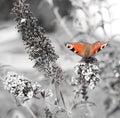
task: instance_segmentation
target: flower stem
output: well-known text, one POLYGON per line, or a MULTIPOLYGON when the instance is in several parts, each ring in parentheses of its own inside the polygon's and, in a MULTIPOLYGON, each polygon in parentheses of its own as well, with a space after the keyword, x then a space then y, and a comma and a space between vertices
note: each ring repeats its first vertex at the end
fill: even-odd
POLYGON ((27 109, 30 114, 31 114, 32 118, 37 118, 33 112, 28 106, 26 103, 22 104, 22 106, 23 106, 27 109))

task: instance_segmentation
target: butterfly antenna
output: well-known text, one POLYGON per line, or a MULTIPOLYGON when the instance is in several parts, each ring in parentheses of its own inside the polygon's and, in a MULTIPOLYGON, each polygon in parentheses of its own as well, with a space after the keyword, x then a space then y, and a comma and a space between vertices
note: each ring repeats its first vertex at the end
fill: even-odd
POLYGON ((63 44, 66 46, 64 47, 66 47, 68 43, 63 44))
POLYGON ((110 47, 111 47, 110 42, 111 41, 107 41, 107 46, 110 47))

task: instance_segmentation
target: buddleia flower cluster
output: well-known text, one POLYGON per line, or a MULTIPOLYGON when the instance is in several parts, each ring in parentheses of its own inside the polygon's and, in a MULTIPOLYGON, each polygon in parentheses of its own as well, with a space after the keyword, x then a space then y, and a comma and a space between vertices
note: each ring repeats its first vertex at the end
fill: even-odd
MULTIPOLYGON (((46 37, 45 32, 43 28, 39 26, 37 18, 32 15, 29 4, 26 4, 25 1, 27 0, 19 0, 14 3, 14 6, 12 10, 12 14, 14 14, 16 18, 18 31, 22 33, 22 39, 26 48, 26 49, 29 54, 29 58, 34 61, 35 61, 35 63, 34 67, 38 69, 37 70, 41 72, 42 71, 48 77, 49 77, 53 76, 52 69, 54 68, 52 68, 56 60, 58 59, 58 54, 57 56, 54 50, 54 49, 51 44, 51 41, 46 37)), ((59 69, 61 68, 59 67, 58 67, 59 69)))
POLYGON ((77 77, 73 78, 72 79, 71 83, 75 88, 77 87, 76 91, 75 89, 75 94, 77 95, 81 95, 80 94, 84 97, 82 98, 86 100, 88 99, 87 93, 87 89, 89 89, 87 88, 94 89, 96 85, 100 80, 100 74, 99 76, 100 70, 97 64, 98 63, 95 63, 97 60, 94 58, 93 57, 94 61, 96 61, 91 63, 91 62, 80 61, 80 62, 75 68, 75 72, 77 73, 77 77))
POLYGON ((39 83, 28 80, 27 78, 22 75, 20 75, 15 72, 8 72, 2 79, 4 89, 8 91, 8 92, 12 94, 16 97, 19 98, 23 98, 23 100, 30 99, 34 97, 37 98, 38 96, 39 93, 42 96, 40 97, 45 97, 52 96, 52 94, 51 90, 47 90, 43 89, 41 85, 39 83))

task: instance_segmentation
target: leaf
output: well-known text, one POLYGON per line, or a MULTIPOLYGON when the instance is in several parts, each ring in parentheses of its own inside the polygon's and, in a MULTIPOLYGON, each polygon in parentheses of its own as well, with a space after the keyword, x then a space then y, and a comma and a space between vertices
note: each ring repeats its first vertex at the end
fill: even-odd
POLYGON ((73 105, 74 106, 70 109, 72 110, 76 109, 78 107, 83 107, 81 106, 86 104, 87 105, 88 104, 90 106, 96 106, 96 104, 92 102, 86 101, 81 101, 77 103, 73 105))

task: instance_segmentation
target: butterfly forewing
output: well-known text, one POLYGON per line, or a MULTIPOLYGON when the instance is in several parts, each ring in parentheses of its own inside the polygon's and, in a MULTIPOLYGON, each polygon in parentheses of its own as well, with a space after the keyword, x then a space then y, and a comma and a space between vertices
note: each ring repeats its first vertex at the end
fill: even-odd
POLYGON ((66 46, 68 48, 72 51, 76 53, 80 56, 84 57, 87 47, 88 49, 88 44, 83 44, 79 43, 71 44, 67 43, 66 46))
POLYGON ((106 47, 108 43, 102 42, 97 42, 91 45, 90 53, 90 56, 92 56, 100 51, 105 47, 106 47))

